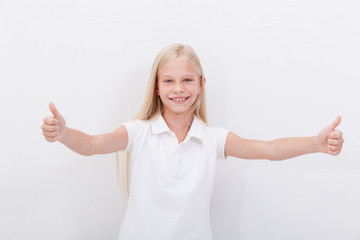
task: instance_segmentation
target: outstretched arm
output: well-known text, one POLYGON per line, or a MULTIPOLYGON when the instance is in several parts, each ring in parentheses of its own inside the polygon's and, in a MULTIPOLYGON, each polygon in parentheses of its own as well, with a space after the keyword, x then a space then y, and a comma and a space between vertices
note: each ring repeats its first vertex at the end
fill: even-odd
POLYGON ((44 122, 41 127, 43 131, 43 135, 48 142, 52 142, 59 141, 72 150, 82 155, 86 155, 101 154, 110 153, 125 149, 127 145, 128 141, 127 129, 123 126, 121 126, 112 133, 97 135, 89 135, 78 130, 66 127, 66 122, 64 118, 57 110, 54 104, 50 102, 49 106, 51 113, 52 111, 53 116, 49 116, 44 118, 44 122))
POLYGON ((342 132, 335 128, 341 123, 341 118, 337 116, 337 119, 331 124, 322 130, 317 136, 309 137, 299 137, 283 138, 270 141, 264 141, 243 139, 231 132, 228 135, 225 146, 225 155, 246 159, 258 159, 279 160, 283 160, 306 154, 318 152, 327 153, 333 155, 338 155, 341 151, 343 143, 342 132))

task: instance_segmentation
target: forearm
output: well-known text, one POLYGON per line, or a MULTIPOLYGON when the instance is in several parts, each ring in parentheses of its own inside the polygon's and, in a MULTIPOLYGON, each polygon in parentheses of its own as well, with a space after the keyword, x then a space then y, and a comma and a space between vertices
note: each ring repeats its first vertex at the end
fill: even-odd
POLYGON ((334 155, 338 155, 341 151, 344 141, 341 131, 335 129, 340 122, 341 118, 339 116, 332 124, 322 130, 317 136, 309 137, 294 137, 277 139, 272 141, 264 141, 244 139, 231 132, 227 135, 225 146, 225 156, 230 156, 245 159, 259 159, 280 160, 284 160, 306 154, 319 152, 334 155))
POLYGON ((94 141, 93 137, 87 134, 75 129, 73 129, 66 127, 64 133, 63 137, 59 141, 70 149, 79 154, 89 156, 93 154, 94 154, 94 141))
POLYGON ((311 137, 299 137, 283 138, 274 140, 270 142, 270 153, 268 159, 271 160, 283 160, 295 157, 306 154, 312 153, 319 152, 319 147, 317 141, 317 136, 311 137))

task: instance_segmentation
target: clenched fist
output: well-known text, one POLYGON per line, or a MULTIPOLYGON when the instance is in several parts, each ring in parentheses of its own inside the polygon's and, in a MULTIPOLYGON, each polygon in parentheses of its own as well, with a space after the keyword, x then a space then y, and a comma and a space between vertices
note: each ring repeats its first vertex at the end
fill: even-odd
POLYGON ((43 134, 45 138, 48 142, 53 142, 61 140, 63 138, 66 124, 66 122, 62 115, 58 112, 54 104, 55 103, 50 102, 49 105, 50 111, 52 112, 53 116, 49 116, 44 118, 43 123, 41 127, 43 134))

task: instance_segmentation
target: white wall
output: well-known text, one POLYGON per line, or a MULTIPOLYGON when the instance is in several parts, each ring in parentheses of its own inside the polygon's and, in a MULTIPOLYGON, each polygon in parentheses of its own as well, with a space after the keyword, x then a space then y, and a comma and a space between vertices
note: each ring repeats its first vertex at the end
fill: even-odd
POLYGON ((200 56, 207 78, 207 97, 210 123, 228 128, 243 137, 267 140, 288 136, 312 136, 332 122, 338 114, 344 118, 340 126, 346 140, 342 154, 336 157, 319 154, 308 155, 280 162, 242 160, 230 158, 225 162, 219 162, 211 209, 211 218, 214 240, 232 239, 255 240, 360 239, 360 156, 359 152, 360 60, 360 2, 356 0, 333 1, 325 0, 311 0, 199 1, 132 1, 58 0, 10 1, 2 0, 0 4, 0 194, 0 240, 31 239, 75 240, 116 239, 126 206, 116 182, 114 154, 88 157, 77 155, 58 143, 50 144, 43 139, 40 128, 43 117, 50 114, 47 105, 49 101, 54 101, 67 120, 69 126, 94 134, 112 131, 121 123, 134 117, 142 102, 152 61, 160 49, 173 42, 181 42, 192 45, 200 56))

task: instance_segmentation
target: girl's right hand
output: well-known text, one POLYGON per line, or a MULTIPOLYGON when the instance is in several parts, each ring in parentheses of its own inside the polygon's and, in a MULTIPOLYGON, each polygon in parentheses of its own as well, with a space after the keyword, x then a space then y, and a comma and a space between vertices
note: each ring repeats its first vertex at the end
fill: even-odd
POLYGON ((50 111, 52 112, 53 116, 49 116, 44 118, 44 121, 41 127, 43 134, 45 138, 48 142, 53 142, 58 141, 63 139, 65 130, 66 122, 64 118, 57 110, 54 104, 55 103, 50 102, 49 105, 50 111))

